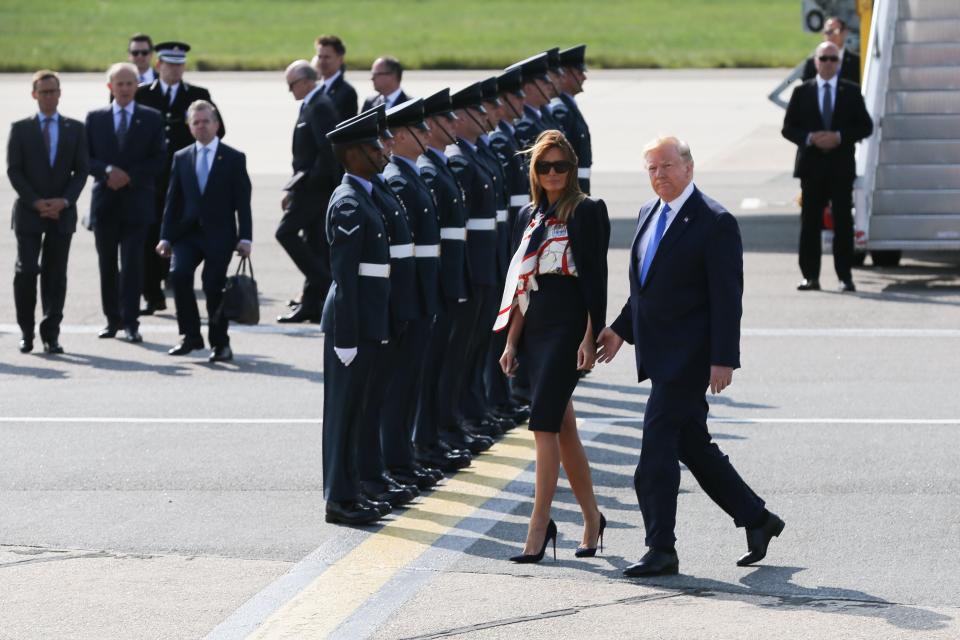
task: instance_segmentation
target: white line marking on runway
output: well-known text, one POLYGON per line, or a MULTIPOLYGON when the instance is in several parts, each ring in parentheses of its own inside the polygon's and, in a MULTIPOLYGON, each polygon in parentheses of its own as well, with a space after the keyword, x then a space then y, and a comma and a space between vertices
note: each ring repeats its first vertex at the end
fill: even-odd
MULTIPOLYGON (((288 425, 305 424, 317 425, 322 423, 322 418, 203 418, 181 417, 158 418, 115 417, 0 416, 0 423, 58 423, 143 424, 284 424, 288 425)), ((719 424, 824 424, 903 425, 960 425, 960 418, 928 419, 895 418, 753 418, 719 417, 708 416, 708 422, 719 424)), ((581 429, 589 432, 588 423, 608 424, 619 423, 643 423, 643 417, 592 417, 584 420, 585 426, 581 429)))
MULTIPOLYGON (((232 332, 262 334, 311 335, 322 335, 320 326, 315 324, 306 324, 284 325, 275 324, 253 325, 241 325, 231 323, 229 330, 232 332)), ((141 323, 140 332, 148 336, 153 334, 174 335, 179 335, 179 329, 175 323, 167 324, 141 323)), ((104 324, 90 324, 86 325, 74 324, 61 325, 61 334, 95 334, 104 328, 104 324)), ((21 331, 17 324, 0 324, 0 334, 8 333, 20 335, 21 331)))
POLYGON ((194 418, 188 417, 166 418, 99 417, 42 417, 34 416, 18 417, 0 416, 0 423, 94 423, 99 424, 108 423, 131 424, 288 424, 319 424, 323 421, 319 418, 194 418))
MULTIPOLYGON (((707 422, 717 424, 851 424, 876 425, 960 425, 960 418, 935 419, 883 418, 729 418, 708 416, 707 422)), ((609 418, 589 418, 587 422, 604 423, 642 423, 644 418, 635 418, 625 417, 621 418, 611 417, 609 418)))

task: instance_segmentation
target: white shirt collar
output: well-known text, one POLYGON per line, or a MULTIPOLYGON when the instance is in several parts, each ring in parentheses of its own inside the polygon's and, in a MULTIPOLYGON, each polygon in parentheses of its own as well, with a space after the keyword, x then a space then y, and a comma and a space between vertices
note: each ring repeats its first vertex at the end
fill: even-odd
POLYGON ((126 105, 126 107, 121 108, 114 99, 112 103, 112 110, 114 115, 119 115, 120 111, 123 110, 127 111, 128 115, 132 115, 134 111, 135 101, 131 100, 131 102, 126 105))
POLYGON ((303 102, 304 105, 309 104, 310 101, 317 92, 321 90, 322 86, 318 83, 315 88, 312 90, 304 97, 303 102))
POLYGON ((394 104, 398 97, 402 92, 402 88, 399 88, 393 92, 385 97, 385 103, 390 106, 395 106, 394 104))
POLYGON ((203 145, 198 141, 195 142, 196 150, 198 154, 203 150, 201 149, 208 148, 210 151, 207 157, 212 158, 216 154, 217 146, 218 148, 219 137, 215 136, 207 145, 203 145))
POLYGON ((181 83, 177 83, 176 85, 167 85, 161 78, 159 81, 162 90, 165 94, 169 89, 174 95, 179 87, 181 83))
POLYGON ((831 90, 835 93, 837 85, 838 76, 834 75, 830 80, 824 80, 819 74, 817 76, 818 91, 822 92, 824 85, 828 84, 831 86, 831 90))
POLYGON ((330 86, 342 75, 342 68, 339 68, 333 75, 328 78, 323 78, 322 83, 325 88, 325 93, 329 91, 330 86))
MULTIPOLYGON (((682 208, 685 203, 692 194, 695 187, 692 180, 684 189, 677 198, 667 203, 670 208, 669 216, 675 216, 678 211, 682 208)), ((662 211, 662 204, 661 209, 662 211)))

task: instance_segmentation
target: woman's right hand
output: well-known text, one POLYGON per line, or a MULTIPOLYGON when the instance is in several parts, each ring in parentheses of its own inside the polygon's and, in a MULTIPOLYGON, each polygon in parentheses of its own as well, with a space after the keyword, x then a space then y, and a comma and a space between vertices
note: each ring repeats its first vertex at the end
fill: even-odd
POLYGON ((499 361, 499 363, 504 374, 511 378, 514 375, 518 365, 516 357, 516 350, 514 346, 508 343, 505 347, 504 351, 499 361))

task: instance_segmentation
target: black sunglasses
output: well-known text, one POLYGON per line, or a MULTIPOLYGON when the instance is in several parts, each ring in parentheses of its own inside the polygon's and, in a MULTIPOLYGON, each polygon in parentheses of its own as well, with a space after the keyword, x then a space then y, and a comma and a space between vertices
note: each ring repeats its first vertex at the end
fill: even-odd
POLYGON ((129 51, 130 55, 135 56, 147 56, 151 54, 151 49, 141 50, 137 49, 139 50, 131 50, 129 51))
POLYGON ((839 61, 839 57, 837 56, 819 56, 818 60, 822 62, 837 62, 839 61))
POLYGON ((537 161, 534 165, 536 173, 540 175, 547 175, 552 168, 556 174, 567 174, 573 167, 573 163, 566 160, 561 160, 552 162, 548 161, 537 161))

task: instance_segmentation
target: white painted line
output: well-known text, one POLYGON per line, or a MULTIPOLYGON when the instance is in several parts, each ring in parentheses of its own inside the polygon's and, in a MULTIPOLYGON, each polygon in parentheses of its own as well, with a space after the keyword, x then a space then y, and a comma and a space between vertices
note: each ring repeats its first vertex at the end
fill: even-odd
MULTIPOLYGON (((960 418, 935 419, 887 418, 728 418, 708 416, 707 423, 722 424, 822 424, 826 425, 837 424, 891 425, 960 425, 960 418)), ((588 422, 608 424, 613 423, 643 423, 643 418, 622 417, 622 418, 611 417, 609 418, 590 418, 588 422)))
MULTIPOLYGON (((229 332, 261 334, 312 335, 323 335, 318 324, 282 324, 243 325, 230 323, 229 332)), ((180 335, 176 323, 165 324, 141 323, 140 328, 141 333, 147 336, 155 334, 168 335, 180 335)), ((104 323, 99 324, 69 324, 61 325, 61 334, 95 334, 104 328, 104 323)), ((21 330, 17 324, 0 324, 0 334, 8 333, 20 336, 21 330)))
POLYGON ((0 423, 66 423, 127 424, 289 424, 319 424, 323 421, 319 418, 203 418, 181 417, 154 418, 110 417, 48 417, 30 416, 20 417, 0 416, 0 423))

